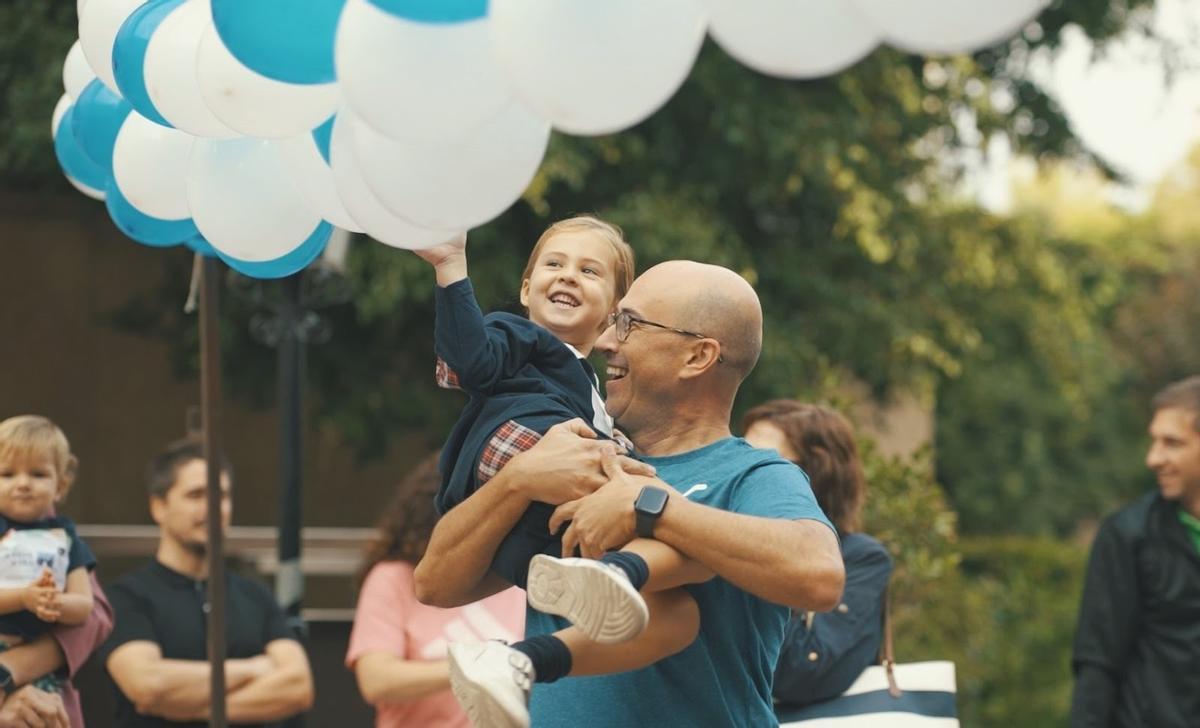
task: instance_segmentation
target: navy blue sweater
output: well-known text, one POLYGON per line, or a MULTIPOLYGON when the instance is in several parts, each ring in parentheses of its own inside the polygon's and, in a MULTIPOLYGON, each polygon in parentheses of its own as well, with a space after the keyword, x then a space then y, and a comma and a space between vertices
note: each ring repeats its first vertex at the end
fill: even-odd
MULTIPOLYGON (((444 445, 439 464, 442 484, 435 502, 440 514, 466 499, 477 488, 476 465, 490 437, 505 422, 562 422, 578 417, 591 424, 595 415, 592 403, 593 382, 589 367, 567 345, 545 329, 520 316, 501 312, 483 316, 469 279, 435 289, 435 352, 457 376, 459 386, 471 397, 444 445)), ((548 426, 533 427, 542 433, 548 426)))

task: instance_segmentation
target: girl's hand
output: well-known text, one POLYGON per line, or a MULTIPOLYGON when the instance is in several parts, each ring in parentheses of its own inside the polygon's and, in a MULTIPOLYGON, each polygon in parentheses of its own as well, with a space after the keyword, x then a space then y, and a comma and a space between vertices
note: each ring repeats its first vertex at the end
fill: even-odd
POLYGON ((465 248, 468 235, 464 232, 445 242, 427 248, 414 250, 414 253, 431 264, 436 268, 452 260, 465 257, 465 248))

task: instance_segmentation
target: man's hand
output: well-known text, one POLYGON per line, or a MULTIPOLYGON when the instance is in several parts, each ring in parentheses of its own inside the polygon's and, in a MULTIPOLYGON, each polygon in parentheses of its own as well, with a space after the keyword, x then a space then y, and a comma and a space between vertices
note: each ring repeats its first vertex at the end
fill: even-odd
MULTIPOLYGON (((577 546, 584 557, 598 559, 608 550, 622 547, 636 537, 634 503, 642 487, 647 484, 646 477, 637 477, 623 467, 623 460, 610 452, 602 456, 601 465, 608 481, 592 494, 558 506, 548 524, 553 534, 566 522, 571 521, 562 538, 564 558, 574 556, 577 546)), ((663 483, 664 487, 670 490, 670 486, 663 483)))
POLYGON ((43 691, 31 685, 27 685, 17 690, 5 699, 0 709, 0 728, 70 728, 68 717, 60 696, 43 691))
POLYGON ((597 440, 595 433, 579 418, 552 426, 533 448, 514 456, 505 466, 528 499, 556 505, 579 499, 592 493, 611 479, 603 470, 602 461, 607 456, 619 472, 622 467, 631 474, 653 476, 655 468, 630 458, 617 455, 618 448, 613 442, 597 440))

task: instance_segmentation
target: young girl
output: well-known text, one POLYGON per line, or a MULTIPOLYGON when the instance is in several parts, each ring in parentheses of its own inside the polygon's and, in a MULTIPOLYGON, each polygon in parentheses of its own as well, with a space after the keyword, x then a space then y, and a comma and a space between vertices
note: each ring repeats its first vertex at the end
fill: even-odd
MULTIPOLYGON (((435 338, 439 385, 464 389, 471 397, 444 447, 440 465, 443 483, 435 502, 441 513, 468 498, 514 455, 533 446, 552 425, 581 417, 600 437, 613 437, 613 425, 598 391, 598 379, 586 359, 634 277, 634 254, 617 227, 591 216, 578 216, 555 223, 537 240, 522 276, 520 299, 529 319, 501 312, 483 317, 466 274, 465 237, 417 253, 434 266, 437 278, 435 338)), ((498 547, 491 570, 526 590, 534 609, 564 617, 593 642, 582 642, 560 633, 534 637, 508 647, 494 643, 450 646, 452 687, 474 722, 483 725, 527 725, 528 681, 551 682, 565 675, 620 671, 644 666, 684 648, 695 638, 699 624, 698 611, 679 602, 688 598, 678 589, 653 604, 669 609, 671 619, 656 619, 642 650, 606 651, 601 645, 625 642, 639 636, 647 626, 650 611, 639 591, 653 574, 674 574, 685 561, 675 550, 656 541, 639 540, 598 560, 548 557, 561 552, 561 539, 547 527, 554 506, 535 502, 498 547), (572 674, 572 663, 590 666, 572 674)))
MULTIPOLYGON (((95 565, 95 559, 87 545, 78 537, 71 519, 54 515, 55 506, 65 497, 75 477, 78 464, 62 431, 47 418, 36 416, 18 416, 0 422, 0 642, 5 650, 46 632, 53 623, 82 624, 94 607, 88 573, 95 565)), ((47 675, 35 683, 43 689, 57 693, 62 683, 55 675, 47 675)))

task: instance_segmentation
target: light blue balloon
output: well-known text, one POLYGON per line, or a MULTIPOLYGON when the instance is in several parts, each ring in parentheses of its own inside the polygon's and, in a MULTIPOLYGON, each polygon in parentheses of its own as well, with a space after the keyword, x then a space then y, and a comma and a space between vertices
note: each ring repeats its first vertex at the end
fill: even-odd
POLYGON ((201 236, 197 236, 185 241, 185 245, 196 253, 206 257, 219 257, 217 252, 206 239, 201 236))
POLYGON ((71 105, 65 112, 60 122, 54 141, 55 154, 64 173, 69 177, 82 184, 97 190, 105 190, 111 175, 107 173, 86 154, 79 144, 73 130, 75 105, 71 105))
POLYGON ((212 0, 211 7, 215 29, 230 53, 246 67, 268 78, 295 84, 322 84, 336 80, 334 65, 334 41, 338 20, 346 0, 212 0))
POLYGON ((200 233, 191 218, 179 220, 165 220, 149 216, 135 209, 121 193, 114 180, 110 179, 106 187, 106 205, 111 219, 124 234, 137 242, 154 247, 166 247, 178 245, 200 233))
MULTIPOLYGON (((488 0, 369 0, 372 4, 393 15, 412 21, 443 24, 463 22, 482 18, 487 15, 488 0)), ((603 0, 592 0, 598 2, 603 0)))
POLYGON ((173 11, 183 4, 184 0, 149 0, 130 14, 117 33, 112 50, 112 62, 115 79, 120 92, 136 111, 148 119, 167 127, 172 126, 153 105, 147 90, 144 71, 146 51, 151 38, 163 20, 173 11))
POLYGON ((253 262, 236 259, 217 251, 217 255, 233 269, 247 276, 262 279, 273 279, 289 276, 305 268, 321 255, 333 231, 333 225, 323 220, 310 236, 294 250, 277 259, 253 262))
POLYGON ((334 115, 321 125, 313 130, 311 133, 318 150, 326 164, 330 164, 330 151, 333 126, 336 115, 334 115))
POLYGON ((80 94, 74 106, 74 120, 71 128, 81 149, 102 170, 107 178, 113 175, 113 151, 118 132, 132 108, 126 100, 110 90, 98 79, 93 79, 80 94))

